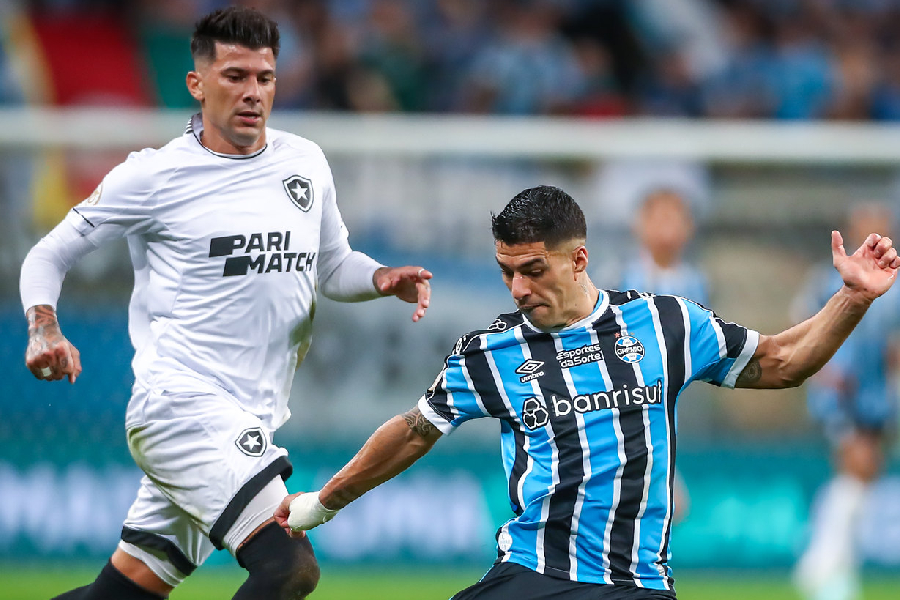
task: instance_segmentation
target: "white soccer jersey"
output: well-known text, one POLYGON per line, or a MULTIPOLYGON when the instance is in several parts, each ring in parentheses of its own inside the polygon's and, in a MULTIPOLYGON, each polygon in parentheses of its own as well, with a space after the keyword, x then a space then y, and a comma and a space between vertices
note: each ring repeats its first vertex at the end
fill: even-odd
POLYGON ((154 391, 224 393, 274 431, 290 417, 287 405, 293 373, 309 346, 317 287, 317 269, 324 275, 334 269, 352 252, 338 207, 331 171, 320 148, 308 139, 267 128, 267 145, 255 154, 244 156, 220 155, 209 150, 198 141, 202 125, 198 114, 184 135, 158 150, 150 149, 135 153, 109 173, 95 193, 71 211, 65 220, 95 245, 126 236, 135 272, 135 285, 129 309, 129 332, 136 351, 133 366, 137 385, 154 391))

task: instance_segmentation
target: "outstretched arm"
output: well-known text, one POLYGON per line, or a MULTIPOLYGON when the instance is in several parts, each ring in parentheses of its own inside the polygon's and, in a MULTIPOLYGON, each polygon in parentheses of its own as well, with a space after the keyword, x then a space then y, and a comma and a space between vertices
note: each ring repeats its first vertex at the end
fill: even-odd
POLYGON ((900 260, 890 238, 873 234, 849 257, 845 252, 841 235, 836 230, 832 234, 833 264, 843 278, 844 285, 815 316, 776 335, 761 337, 754 356, 737 379, 735 387, 754 388, 780 388, 797 386, 822 368, 833 355, 859 322, 873 301, 888 290, 895 281, 900 260))
POLYGON ((381 426, 369 439, 353 459, 346 465, 318 492, 301 493, 287 496, 275 512, 275 519, 290 535, 303 536, 302 531, 311 529, 331 519, 337 511, 375 487, 401 473, 429 451, 442 434, 424 416, 416 406, 402 415, 398 415, 381 426))
POLYGON ((392 295, 406 302, 418 305, 412 318, 415 322, 423 317, 430 302, 430 286, 429 281, 433 274, 420 266, 384 267, 362 252, 350 251, 347 245, 348 253, 342 256, 333 252, 325 252, 320 263, 319 283, 322 292, 326 297, 342 302, 359 302, 392 295))

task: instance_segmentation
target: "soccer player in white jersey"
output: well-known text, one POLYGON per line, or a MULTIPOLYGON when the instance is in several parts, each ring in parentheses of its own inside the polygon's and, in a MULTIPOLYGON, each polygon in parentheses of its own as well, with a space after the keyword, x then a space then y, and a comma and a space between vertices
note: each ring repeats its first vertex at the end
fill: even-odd
POLYGON ((668 564, 676 435, 675 404, 682 391, 691 381, 705 381, 726 387, 777 388, 798 385, 827 362, 873 302, 893 285, 900 261, 890 239, 873 233, 848 257, 839 233, 832 232, 833 263, 844 284, 815 316, 777 335, 764 335, 723 320, 705 308, 678 296, 599 290, 588 277, 585 217, 573 199, 557 188, 542 186, 522 191, 492 220, 496 259, 518 311, 498 317, 490 326, 461 337, 446 360, 444 369, 412 410, 387 422, 373 434, 359 453, 318 492, 287 496, 276 513, 276 521, 294 535, 328 521, 346 504, 409 467, 441 438, 469 419, 491 417, 499 420, 510 505, 515 515, 497 531, 498 560, 482 580, 453 597, 457 600, 662 600, 675 598, 674 580, 668 564))
POLYGON ((284 450, 273 443, 272 434, 290 417, 287 405, 293 374, 308 349, 317 291, 339 301, 360 301, 390 294, 416 305, 413 321, 423 317, 429 302, 431 273, 417 266, 389 268, 350 248, 338 207, 330 168, 319 146, 304 138, 265 127, 275 93, 275 63, 279 47, 277 25, 258 11, 233 7, 209 14, 198 22, 190 45, 196 69, 187 75, 187 87, 201 107, 184 134, 160 149, 136 152, 109 173, 95 192, 31 250, 22 266, 21 293, 30 332, 25 364, 38 379, 75 381, 81 371, 78 350, 62 336, 55 311, 62 280, 73 263, 99 245, 116 238, 127 238, 136 277, 129 312, 129 332, 136 352, 133 363, 135 381, 126 416, 127 437, 132 456, 146 474, 124 524, 122 538, 111 559, 92 584, 58 596, 66 600, 130 600, 163 598, 217 548, 227 548, 250 575, 233 598, 245 600, 303 598, 314 589, 320 573, 308 539, 292 539, 271 519, 286 490, 283 480, 292 470, 284 450))

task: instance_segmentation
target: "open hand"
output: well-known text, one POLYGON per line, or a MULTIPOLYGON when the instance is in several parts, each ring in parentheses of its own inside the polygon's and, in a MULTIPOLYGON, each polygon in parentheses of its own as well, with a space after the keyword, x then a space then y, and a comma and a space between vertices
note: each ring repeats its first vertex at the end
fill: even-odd
POLYGON ((406 302, 418 304, 411 320, 415 322, 424 317, 430 301, 431 289, 429 281, 433 276, 431 272, 421 267, 415 266, 405 266, 403 267, 380 267, 374 274, 373 281, 378 291, 383 295, 393 295, 406 302))
POLYGON ((896 278, 897 270, 900 265, 900 260, 890 238, 872 232, 865 241, 853 254, 848 256, 845 251, 841 234, 837 231, 832 231, 832 245, 833 263, 848 288, 861 294, 870 301, 885 293, 891 286, 896 278))

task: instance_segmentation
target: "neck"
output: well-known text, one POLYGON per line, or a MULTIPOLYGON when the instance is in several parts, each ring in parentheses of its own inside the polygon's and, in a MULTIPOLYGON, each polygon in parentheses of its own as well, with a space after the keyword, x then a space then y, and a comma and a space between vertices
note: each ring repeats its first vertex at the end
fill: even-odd
POLYGON ((599 299, 599 291, 586 274, 582 273, 582 275, 579 279, 578 283, 579 289, 577 302, 575 304, 575 315, 565 323, 565 327, 585 318, 592 313, 599 299))

